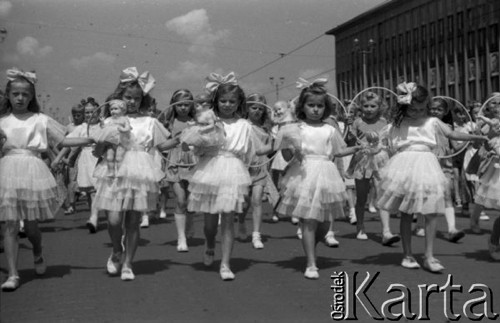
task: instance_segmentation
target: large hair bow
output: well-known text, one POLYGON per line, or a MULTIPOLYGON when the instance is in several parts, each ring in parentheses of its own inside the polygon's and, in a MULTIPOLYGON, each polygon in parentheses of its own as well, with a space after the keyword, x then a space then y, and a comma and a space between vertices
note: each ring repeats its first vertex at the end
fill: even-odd
POLYGON ((24 72, 16 68, 13 68, 6 71, 8 81, 12 81, 19 77, 22 77, 29 81, 30 83, 34 85, 36 83, 37 79, 36 74, 33 72, 24 72))
POLYGON ((300 78, 300 76, 298 80, 296 83, 296 87, 300 89, 308 88, 314 85, 317 86, 324 87, 324 86, 328 81, 328 79, 324 78, 319 78, 311 82, 303 78, 300 78))
POLYGON ((397 101, 398 103, 403 105, 407 105, 411 104, 412 98, 412 93, 416 90, 417 86, 416 83, 412 82, 407 83, 403 82, 397 86, 398 95, 397 97, 397 101))
POLYGON ((136 67, 128 67, 121 72, 120 79, 120 83, 125 83, 135 81, 137 81, 139 85, 145 94, 149 93, 154 87, 156 82, 152 75, 147 71, 143 72, 140 76, 136 67))
POLYGON ((210 93, 214 93, 221 84, 223 84, 238 85, 236 77, 234 73, 235 72, 231 72, 225 76, 215 73, 211 73, 206 79, 208 82, 205 87, 210 93))

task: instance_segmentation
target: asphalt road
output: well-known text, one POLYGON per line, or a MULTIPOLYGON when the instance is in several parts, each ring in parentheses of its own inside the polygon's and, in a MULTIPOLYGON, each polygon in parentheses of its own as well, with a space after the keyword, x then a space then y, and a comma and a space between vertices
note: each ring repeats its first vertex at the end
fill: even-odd
MULTIPOLYGON (((250 241, 236 241, 232 261, 232 268, 236 275, 235 281, 225 282, 219 278, 220 245, 216 251, 216 262, 212 268, 205 268, 202 262, 204 247, 202 217, 196 217, 196 236, 189 243, 189 253, 176 252, 176 233, 171 209, 167 219, 153 219, 150 227, 141 231, 141 239, 134 265, 136 280, 124 283, 119 277, 109 277, 104 270, 111 249, 105 223, 102 218, 99 233, 89 234, 85 226, 88 211, 85 204, 79 202, 78 213, 70 216, 59 215, 55 222, 42 223, 44 252, 49 268, 43 278, 35 277, 30 243, 22 238, 19 260, 21 287, 13 293, 0 292, 0 315, 2 323, 17 322, 331 322, 331 308, 334 296, 332 275, 342 272, 349 277, 351 287, 361 285, 367 274, 378 275, 365 290, 366 298, 361 297, 363 302, 349 299, 350 306, 356 305, 356 313, 358 322, 376 322, 363 307, 363 303, 375 315, 368 302, 382 315, 401 313, 401 306, 395 306, 389 311, 382 312, 383 304, 402 293, 387 291, 392 283, 407 287, 407 299, 412 313, 426 312, 420 305, 419 284, 444 286, 450 276, 454 285, 462 285, 462 292, 455 292, 450 299, 454 312, 462 315, 458 322, 469 322, 463 311, 464 304, 484 294, 477 291, 469 291, 474 284, 484 284, 491 290, 494 312, 500 313, 500 263, 494 263, 489 258, 486 241, 497 213, 489 212, 493 219, 481 223, 483 235, 468 234, 456 245, 444 239, 442 234, 446 227, 444 218, 439 220, 438 233, 435 246, 436 256, 447 269, 441 274, 434 274, 422 269, 411 270, 401 267, 401 242, 390 248, 380 245, 380 225, 376 215, 367 213, 368 241, 355 240, 355 227, 343 220, 336 221, 337 238, 340 242, 340 248, 329 248, 320 242, 317 249, 320 280, 308 280, 303 277, 305 258, 300 241, 296 237, 296 227, 287 219, 274 225, 266 214, 262 230, 265 248, 261 250, 253 249, 250 241), (357 282, 352 281, 358 271, 357 282)), ((449 322, 444 313, 444 291, 428 295, 429 322, 449 322)), ((413 236, 415 257, 421 262, 424 248, 424 239, 413 236)), ((0 255, 0 274, 2 281, 6 278, 5 255, 0 255)), ((457 216, 458 228, 468 229, 468 217, 457 216)), ((398 218, 391 218, 391 224, 395 232, 399 231, 398 218)), ((482 313, 482 306, 476 306, 473 311, 482 313)), ((354 296, 352 292, 345 294, 346 300, 354 296)), ((246 222, 250 232, 251 220, 249 216, 246 222)))

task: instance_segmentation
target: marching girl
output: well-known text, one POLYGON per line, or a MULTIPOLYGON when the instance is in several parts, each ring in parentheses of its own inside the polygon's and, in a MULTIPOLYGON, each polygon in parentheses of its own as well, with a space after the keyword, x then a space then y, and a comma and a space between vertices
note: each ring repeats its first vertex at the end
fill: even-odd
MULTIPOLYGON (((79 193, 76 180, 77 176, 77 170, 75 166, 75 161, 78 156, 79 149, 75 149, 75 153, 66 157, 65 162, 66 165, 63 167, 63 171, 66 177, 65 180, 67 188, 67 196, 64 207, 65 211, 64 212, 65 215, 69 215, 74 213, 76 208, 75 201, 76 197, 75 194, 79 193)), ((66 127, 68 133, 72 132, 76 127, 80 125, 85 121, 85 117, 84 104, 82 103, 86 100, 82 99, 83 102, 75 105, 71 108, 71 117, 72 121, 66 127)), ((62 149, 64 150, 69 153, 69 149, 62 149)))
MULTIPOLYGON (((85 146, 80 149, 72 149, 68 158, 73 158, 72 155, 77 154, 76 166, 77 174, 76 178, 77 186, 80 192, 85 192, 87 196, 90 208, 90 215, 86 225, 90 233, 96 233, 98 228, 98 211, 93 202, 95 195, 95 179, 93 175, 97 159, 93 154, 95 144, 85 146)), ((100 134, 99 115, 95 112, 99 105, 94 100, 85 102, 84 108, 85 122, 75 127, 67 136, 69 138, 95 138, 100 134)), ((70 149, 66 147, 62 149, 57 157, 52 163, 52 168, 59 164, 63 156, 67 155, 66 150, 70 149)))
MULTIPOLYGON (((192 232, 193 226, 193 214, 187 211, 187 200, 189 193, 188 188, 190 171, 196 162, 196 158, 191 150, 184 151, 179 145, 168 152, 165 168, 165 177, 161 182, 167 182, 171 189, 175 193, 176 202, 174 216, 177 232, 177 252, 188 252, 187 237, 187 233, 192 232)), ((171 132, 173 137, 180 136, 183 130, 192 125, 195 111, 195 103, 192 93, 186 89, 179 89, 173 93, 170 102, 170 106, 165 116, 164 126, 171 132)))
POLYGON ((390 149, 394 154, 380 173, 381 181, 379 186, 380 192, 377 203, 379 207, 392 213, 401 212, 400 232, 402 239, 404 257, 401 263, 403 267, 412 269, 421 267, 413 257, 411 242, 411 227, 414 214, 423 214, 425 218, 425 252, 424 267, 432 272, 438 272, 444 269, 440 262, 434 257, 434 241, 436 229, 437 215, 445 213, 446 178, 433 151, 437 144, 437 131, 442 132, 447 138, 455 140, 486 140, 484 136, 471 135, 453 131, 440 120, 427 115, 429 100, 429 94, 426 88, 414 83, 401 83, 397 89, 399 93, 393 122, 386 129, 386 136, 390 149))
MULTIPOLYGON (((260 156, 254 155, 250 163, 249 171, 252 181, 250 189, 248 208, 246 211, 239 215, 239 229, 240 239, 246 240, 245 216, 247 211, 252 208, 252 221, 253 225, 252 238, 252 244, 255 249, 261 249, 265 247, 262 242, 260 230, 262 222, 262 199, 264 191, 269 175, 267 168, 268 157, 265 155, 260 156), (261 165, 258 167, 252 167, 252 165, 261 165)), ((247 102, 260 102, 258 103, 247 103, 247 119, 251 122, 256 145, 261 146, 269 144, 271 140, 271 136, 270 131, 272 122, 266 104, 266 100, 264 96, 259 94, 252 94, 247 97, 247 102)))
MULTIPOLYGON (((486 117, 479 117, 489 125, 490 129, 488 137, 492 137, 484 147, 490 151, 491 156, 482 162, 482 171, 478 174, 479 178, 479 183, 474 200, 475 203, 471 215, 471 226, 479 232, 479 219, 481 212, 485 207, 498 210, 500 209, 500 154, 500 92, 494 92, 489 97, 488 108, 494 117, 490 119, 486 117)), ((500 217, 497 217, 493 225, 491 235, 488 239, 488 247, 490 256, 493 260, 500 261, 500 217)))
MULTIPOLYGON (((295 116, 294 108, 291 103, 283 100, 279 100, 273 105, 272 116, 274 125, 271 131, 273 138, 275 138, 280 128, 287 125, 297 122, 295 116)), ((271 164, 270 174, 275 188, 279 186, 279 182, 283 175, 288 164, 284 159, 282 155, 281 151, 277 151, 275 156, 271 164)), ((275 211, 272 217, 272 222, 279 222, 279 216, 275 211)), ((277 202, 278 198, 273 205, 274 209, 277 205, 277 202)), ((293 219, 295 225, 299 222, 293 219)))
MULTIPOLYGON (((456 229, 456 223, 455 210, 453 204, 452 193, 454 190, 454 180, 455 175, 453 169, 453 160, 449 158, 443 158, 438 160, 447 179, 445 202, 445 217, 448 227, 447 239, 451 242, 456 243, 465 236, 464 232, 456 229)), ((430 107, 429 112, 430 116, 438 118, 451 129, 455 130, 451 124, 453 120, 448 102, 442 98, 433 98, 430 107)), ((437 143, 436 152, 438 156, 443 156, 451 153, 450 141, 439 132, 437 135, 437 143)), ((453 147, 457 147, 457 141, 452 141, 451 144, 453 147)))
MULTIPOLYGON (((122 100, 127 104, 127 114, 131 127, 131 136, 130 149, 126 151, 123 161, 113 177, 108 177, 106 161, 101 157, 93 174, 96 178, 96 188, 95 207, 106 212, 108 221, 108 230, 112 245, 112 251, 106 266, 108 274, 113 275, 121 274, 121 280, 128 281, 135 279, 135 275, 132 269, 132 262, 139 243, 141 214, 156 209, 159 192, 159 182, 165 176, 148 151, 155 146, 160 152, 178 146, 178 139, 169 139, 170 134, 157 119, 141 114, 139 110, 149 108, 151 104, 150 90, 154 87, 155 81, 148 71, 140 75, 135 67, 130 67, 122 71, 119 82, 114 92, 105 101, 122 100)), ((97 142, 96 152, 102 152, 105 147, 105 142, 97 142)), ((109 112, 105 109, 104 118, 109 112)))
POLYGON ((294 154, 297 161, 292 162, 281 183, 281 190, 282 198, 277 210, 280 214, 285 214, 299 218, 302 226, 302 243, 307 259, 307 263, 304 276, 309 279, 318 279, 319 275, 316 263, 316 232, 319 224, 329 219, 330 213, 334 212, 346 198, 345 186, 335 165, 331 160, 335 157, 341 157, 357 151, 362 147, 358 146, 347 148, 339 131, 322 121, 330 115, 334 107, 322 83, 313 82, 301 91, 296 108, 297 118, 301 121, 294 126, 290 126, 279 133, 275 143, 275 148, 282 148, 285 159, 291 159, 294 154))
POLYGON ((12 291, 19 287, 20 279, 17 267, 17 261, 19 245, 18 241, 19 221, 24 220, 25 232, 33 247, 35 273, 42 276, 46 270, 46 264, 42 251, 42 236, 37 222, 54 218, 55 214, 59 207, 57 199, 56 182, 48 167, 41 158, 41 154, 49 149, 61 145, 84 145, 89 143, 89 139, 65 138, 65 127, 46 115, 40 113, 40 107, 36 99, 36 93, 35 89, 36 77, 34 73, 21 71, 17 69, 11 69, 7 71, 6 99, 1 103, 8 113, 0 117, 0 127, 4 132, 6 137, 2 150, 4 155, 0 160, 0 221, 4 223, 4 247, 7 260, 8 278, 1 286, 1 290, 12 291))
POLYGON ((249 186, 252 182, 246 165, 254 154, 254 146, 252 140, 252 128, 249 122, 243 118, 245 106, 245 95, 243 91, 237 84, 235 76, 232 72, 225 77, 212 73, 208 78, 207 89, 212 93, 213 101, 213 110, 223 126, 225 134, 225 139, 222 146, 195 147, 195 152, 200 159, 193 172, 189 185, 188 211, 204 213, 204 231, 206 239, 206 245, 204 255, 204 266, 212 266, 214 259, 214 253, 219 215, 221 215, 221 240, 222 254, 219 273, 222 280, 232 280, 236 277, 230 268, 230 260, 234 242, 234 213, 242 213, 249 186))
MULTIPOLYGON (((386 119, 382 117, 384 102, 381 96, 373 92, 366 92, 362 94, 360 102, 361 117, 354 120, 351 129, 352 132, 362 143, 370 148, 356 153, 351 160, 349 167, 347 171, 347 176, 355 179, 356 203, 357 234, 356 238, 359 240, 367 240, 368 238, 365 231, 364 220, 365 207, 369 194, 371 183, 374 182, 374 189, 378 187, 379 173, 379 169, 382 168, 389 158, 386 150, 381 148, 379 134, 383 128, 387 125, 386 119)), ((389 246, 399 241, 400 236, 392 234, 390 227, 390 214, 384 210, 380 210, 380 218, 382 226, 382 245, 389 246)))

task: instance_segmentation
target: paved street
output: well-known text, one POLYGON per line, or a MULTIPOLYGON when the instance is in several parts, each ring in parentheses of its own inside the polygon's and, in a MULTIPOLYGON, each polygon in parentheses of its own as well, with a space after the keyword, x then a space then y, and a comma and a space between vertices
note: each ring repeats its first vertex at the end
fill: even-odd
MULTIPOLYGON (((366 293, 379 311, 383 302, 396 296, 385 292, 391 283, 405 284, 411 292, 411 310, 418 314, 418 284, 435 283, 440 286, 445 284, 448 274, 453 274, 453 283, 463 285, 463 293, 453 293, 453 308, 455 313, 463 314, 462 307, 467 300, 481 296, 481 293, 469 294, 469 289, 473 283, 484 283, 490 287, 494 296, 493 310, 500 313, 500 278, 500 264, 489 261, 486 240, 493 221, 498 213, 490 212, 492 220, 481 223, 484 233, 480 235, 469 234, 458 244, 449 243, 439 234, 435 245, 436 255, 446 267, 444 274, 433 274, 423 270, 409 270, 401 267, 401 244, 386 248, 380 245, 379 222, 375 215, 367 213, 367 229, 370 241, 355 240, 355 227, 342 220, 336 222, 340 248, 332 249, 320 243, 317 248, 320 280, 312 281, 304 278, 305 258, 301 245, 295 234, 296 228, 288 220, 276 224, 270 223, 266 214, 263 230, 265 249, 254 250, 249 242, 236 241, 233 255, 232 268, 237 278, 231 282, 222 282, 219 276, 220 245, 216 251, 216 262, 213 268, 207 269, 201 264, 204 245, 201 216, 196 218, 196 234, 187 253, 178 253, 175 248, 176 238, 172 209, 166 220, 155 219, 149 228, 141 231, 141 241, 134 266, 137 280, 123 283, 119 277, 108 277, 104 266, 111 251, 105 223, 101 221, 100 232, 91 236, 85 227, 86 205, 79 203, 79 213, 69 216, 60 215, 55 222, 42 224, 45 255, 49 267, 44 278, 35 278, 30 247, 28 240, 22 238, 19 261, 21 287, 13 293, 1 293, 1 323, 20 322, 331 322, 330 309, 332 302, 331 275, 342 270, 351 276, 357 271, 363 280, 366 272, 381 273, 366 293)), ((447 322, 443 312, 443 293, 429 296, 430 322, 447 322)), ((422 259, 424 238, 413 237, 414 249, 418 261, 422 259)), ((358 304, 357 313, 359 322, 372 322, 363 307, 358 304)), ((6 278, 5 259, 1 254, 0 270, 2 282, 6 278)), ((459 228, 468 228, 468 218, 458 216, 457 223, 459 228)), ((439 220, 439 229, 442 233, 446 226, 444 218, 439 220)), ((395 232, 399 231, 397 217, 391 222, 395 232)), ((247 226, 250 232, 251 220, 247 218, 247 226)), ((469 322, 463 316, 458 322, 469 322)), ((400 311, 397 305, 392 313, 400 311)))

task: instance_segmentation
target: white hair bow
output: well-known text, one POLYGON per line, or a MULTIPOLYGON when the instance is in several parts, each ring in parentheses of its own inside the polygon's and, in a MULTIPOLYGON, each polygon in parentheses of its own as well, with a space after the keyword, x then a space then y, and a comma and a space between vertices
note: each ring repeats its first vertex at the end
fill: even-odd
POLYGON ((27 80, 32 84, 34 85, 36 83, 37 79, 36 74, 33 72, 24 72, 16 68, 13 68, 6 71, 8 81, 12 81, 19 77, 23 77, 27 80))
POLYGON ((398 94, 397 99, 398 104, 407 105, 411 104, 412 98, 412 93, 416 90, 417 86, 417 84, 413 82, 408 82, 410 83, 403 82, 397 86, 397 92, 402 94, 398 94))
POLYGON ((210 93, 214 93, 221 84, 225 84, 238 85, 236 77, 234 72, 231 72, 225 76, 215 73, 211 73, 206 79, 208 82, 205 87, 210 93))
POLYGON ((145 71, 140 76, 136 67, 128 67, 121 72, 120 79, 120 83, 125 83, 135 81, 137 81, 139 85, 145 94, 149 93, 154 87, 156 82, 152 75, 151 75, 149 71, 145 71))
POLYGON ((308 88, 312 86, 312 85, 323 86, 328 82, 328 79, 324 78, 319 78, 311 82, 308 81, 308 80, 299 77, 298 81, 296 83, 296 87, 300 89, 308 88))

